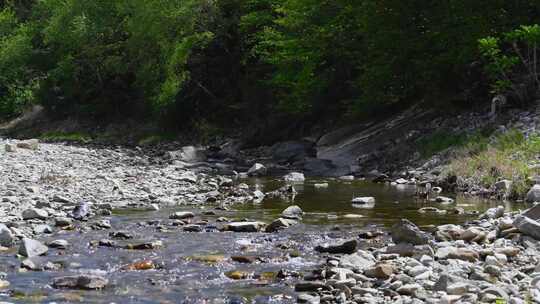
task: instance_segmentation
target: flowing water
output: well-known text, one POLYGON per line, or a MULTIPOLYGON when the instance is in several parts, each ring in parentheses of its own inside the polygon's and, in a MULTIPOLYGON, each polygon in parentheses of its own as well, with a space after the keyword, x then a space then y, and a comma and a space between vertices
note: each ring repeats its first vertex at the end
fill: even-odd
MULTIPOLYGON (((69 241, 70 245, 66 250, 50 249, 48 255, 33 260, 37 264, 51 262, 62 266, 58 271, 19 271, 20 260, 16 258, 14 250, 0 253, 0 271, 7 273, 6 279, 11 282, 11 286, 0 292, 0 301, 18 302, 97 303, 294 303, 294 276, 281 279, 275 275, 280 271, 306 273, 320 261, 319 256, 313 249, 316 245, 354 237, 364 229, 384 229, 400 218, 408 218, 421 226, 463 222, 475 216, 449 214, 443 215, 424 214, 417 212, 420 207, 433 206, 443 209, 450 209, 458 206, 470 211, 483 211, 498 204, 458 198, 456 204, 444 206, 414 199, 415 188, 411 186, 392 186, 359 181, 312 180, 294 186, 299 190, 294 202, 306 212, 300 224, 278 233, 243 233, 219 232, 216 228, 216 219, 223 216, 236 221, 245 218, 269 222, 279 216, 282 210, 292 204, 278 199, 269 199, 260 204, 249 204, 237 206, 230 210, 214 210, 215 214, 198 216, 195 221, 206 220, 205 232, 183 232, 181 226, 175 226, 168 216, 172 211, 189 210, 201 215, 204 210, 198 209, 180 208, 150 212, 116 212, 108 218, 113 228, 108 230, 61 231, 47 237, 43 241, 62 239, 69 241), (90 272, 89 270, 108 278, 111 285, 100 291, 54 290, 50 285, 54 277, 90 272), (121 245, 160 240, 164 245, 161 249, 145 250, 132 250, 88 245, 93 241, 111 238, 107 235, 111 231, 124 230, 134 234, 134 239, 116 241, 121 245), (353 196, 372 196, 377 199, 372 209, 354 208, 350 201, 353 196), (123 269, 127 264, 150 259, 157 267, 151 270, 129 271, 123 269), (250 264, 243 264, 231 260, 231 256, 257 257, 258 261, 250 264), (248 275, 239 281, 228 278, 226 272, 237 271, 248 275), (328 182, 328 188, 316 189, 314 183, 328 182)), ((249 181, 251 186, 269 191, 281 186, 282 182, 271 179, 254 179, 249 181)), ((506 203, 506 209, 516 209, 524 206, 506 203)), ((213 210, 213 206, 205 206, 205 210, 213 210)))

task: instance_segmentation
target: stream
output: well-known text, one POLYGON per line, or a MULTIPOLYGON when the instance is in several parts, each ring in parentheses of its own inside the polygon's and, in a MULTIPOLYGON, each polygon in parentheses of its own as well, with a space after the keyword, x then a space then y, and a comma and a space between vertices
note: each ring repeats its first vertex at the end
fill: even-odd
MULTIPOLYGON (((42 271, 20 269, 21 259, 16 257, 16 248, 0 253, 0 270, 11 285, 0 292, 0 300, 15 303, 40 302, 73 303, 295 303, 294 282, 324 260, 324 255, 314 252, 314 246, 357 237, 360 232, 370 230, 385 230, 400 218, 407 218, 421 227, 450 223, 462 223, 477 216, 449 212, 443 215, 425 214, 418 212, 419 208, 431 206, 449 210, 459 206, 466 211, 482 211, 502 203, 457 198, 457 203, 448 205, 416 200, 414 186, 394 186, 361 181, 346 182, 334 180, 310 179, 294 186, 298 192, 293 203, 277 199, 266 199, 262 203, 238 205, 225 210, 212 205, 201 207, 164 208, 158 211, 114 210, 112 215, 100 218, 109 220, 112 228, 99 230, 83 229, 86 224, 76 223, 73 229, 60 230, 39 239, 45 243, 59 239, 66 240, 69 244, 66 249, 50 249, 46 256, 32 258, 32 262, 47 269, 42 271), (255 233, 219 232, 222 217, 236 221, 244 219, 257 220, 269 223, 291 204, 297 204, 304 212, 303 220, 299 224, 275 233, 255 233), (50 286, 54 278, 79 273, 94 273, 108 277, 110 284, 102 290, 87 291, 55 289, 50 286), (191 211, 197 216, 190 221, 203 227, 203 232, 184 232, 179 221, 169 219, 169 214, 177 211, 191 211), (375 207, 368 209, 354 207, 350 201, 355 196, 372 196, 376 198, 375 207), (139 250, 120 248, 133 244, 157 241, 161 241, 164 246, 154 249, 139 250), (131 270, 129 264, 148 260, 155 266, 147 270, 131 270), (113 231, 123 231, 130 235, 129 239, 112 238, 109 234, 113 231), (98 240, 113 240, 117 246, 100 245, 98 240), (328 188, 315 188, 314 183, 328 183, 328 188)), ((278 188, 284 182, 271 178, 246 180, 251 188, 257 188, 265 192, 278 188)), ((523 208, 520 204, 504 203, 507 211, 523 208)))

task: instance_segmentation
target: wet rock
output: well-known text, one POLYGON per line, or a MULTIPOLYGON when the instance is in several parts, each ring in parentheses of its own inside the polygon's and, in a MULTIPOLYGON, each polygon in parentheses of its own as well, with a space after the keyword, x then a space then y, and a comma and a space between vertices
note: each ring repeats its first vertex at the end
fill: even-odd
POLYGON ((195 215, 191 212, 175 212, 169 216, 169 219, 175 219, 180 220, 189 218, 193 218, 195 215))
POLYGON ((149 260, 144 260, 142 261, 136 262, 125 266, 125 267, 122 268, 125 270, 131 271, 144 270, 149 270, 157 268, 153 261, 149 260))
POLYGON ((232 256, 231 259, 232 260, 236 262, 242 263, 246 263, 250 264, 255 262, 259 259, 257 257, 251 256, 232 256))
POLYGON ((355 240, 349 240, 339 244, 328 245, 318 246, 315 247, 315 250, 319 252, 326 253, 339 254, 337 253, 351 254, 355 252, 358 244, 359 243, 355 240))
POLYGON ((6 153, 7 152, 16 152, 17 150, 17 149, 16 145, 7 143, 7 144, 4 145, 6 153))
POLYGON ((110 232, 109 235, 110 237, 118 239, 132 239, 134 236, 131 232, 127 231, 112 231, 114 232, 110 232))
POLYGON ((130 244, 126 246, 126 249, 143 250, 148 250, 161 248, 163 245, 162 241, 157 240, 157 241, 148 242, 144 243, 136 244, 130 244))
POLYGON ((42 209, 34 208, 29 208, 31 209, 27 209, 22 212, 22 216, 24 220, 38 219, 43 220, 47 219, 49 215, 47 211, 42 209))
POLYGON ((262 191, 258 190, 255 190, 253 193, 253 202, 256 203, 260 203, 264 200, 265 196, 265 195, 262 191))
POLYGON ((12 232, 11 231, 6 225, 2 224, 0 224, 0 246, 9 247, 11 247, 13 244, 15 239, 12 232))
POLYGON ((375 204, 375 198, 373 197, 357 197, 351 200, 353 201, 350 201, 354 204, 368 205, 375 204))
POLYGON ((90 205, 88 202, 84 202, 76 206, 72 212, 72 217, 77 220, 82 220, 87 217, 89 216, 90 210, 90 205))
POLYGON ((22 141, 17 143, 16 145, 18 148, 32 150, 38 150, 39 148, 39 140, 37 139, 27 139, 29 140, 22 141))
POLYGON ((353 181, 355 179, 353 175, 344 175, 346 176, 341 176, 337 179, 344 181, 353 181))
POLYGON ((222 255, 201 255, 197 256, 194 256, 189 258, 189 259, 200 262, 205 263, 213 264, 218 263, 224 262, 225 261, 225 257, 222 255))
POLYGON ((266 175, 267 171, 267 168, 263 165, 259 163, 256 163, 248 170, 247 174, 250 176, 262 176, 266 175))
POLYGON ((262 230, 265 225, 265 223, 261 222, 230 222, 232 223, 228 223, 225 227, 225 230, 229 231, 238 232, 257 232, 261 230, 262 230))
POLYGON ((434 207, 423 207, 418 210, 419 213, 439 214, 442 215, 442 214, 446 214, 447 212, 446 210, 442 210, 434 207))
POLYGON ((20 255, 31 258, 32 257, 43 255, 48 252, 48 247, 40 242, 32 239, 27 238, 23 238, 18 252, 20 255))
POLYGON ((282 218, 278 218, 272 222, 266 227, 265 231, 268 232, 275 232, 289 227, 298 223, 297 222, 296 220, 282 218))
POLYGON ((454 199, 448 197, 442 196, 437 196, 435 199, 436 202, 443 204, 450 204, 454 203, 454 199))
POLYGON ((250 276, 250 273, 242 271, 234 270, 236 271, 230 271, 225 273, 225 275, 231 279, 235 280, 239 280, 246 279, 250 276))
POLYGON ((526 202, 532 203, 535 202, 540 202, 540 184, 534 184, 531 189, 527 192, 526 197, 526 202))
POLYGON ((488 209, 487 211, 482 214, 479 218, 482 219, 496 219, 502 217, 504 214, 505 209, 504 206, 496 206, 498 207, 488 209))
POLYGON ((203 231, 203 227, 199 225, 195 224, 187 224, 189 225, 185 225, 182 229, 187 232, 201 232, 203 231))
POLYGON ((305 181, 305 177, 303 173, 297 172, 291 172, 284 176, 283 179, 287 182, 303 182, 305 181))
POLYGON ((90 290, 97 289, 101 289, 107 286, 108 280, 102 276, 94 275, 77 275, 75 276, 67 276, 55 278, 52 285, 53 287, 58 289, 62 288, 77 289, 90 290))
POLYGON ((426 244, 434 238, 430 235, 422 231, 414 224, 408 220, 402 218, 399 222, 392 226, 391 230, 392 240, 396 243, 410 243, 416 245, 421 245, 426 244))
POLYGON ((68 241, 61 239, 57 239, 59 240, 54 240, 48 243, 48 246, 52 248, 62 249, 66 249, 69 245, 68 241))
POLYGON ((289 219, 293 219, 297 220, 302 218, 303 213, 302 209, 298 206, 297 205, 293 205, 286 208, 286 209, 282 211, 282 217, 289 219))
POLYGON ((321 189, 330 187, 329 186, 329 184, 327 183, 316 183, 315 185, 314 183, 314 187, 317 189, 321 189))
POLYGON ((42 225, 38 225, 34 226, 33 230, 34 234, 45 234, 43 233, 49 234, 53 232, 53 230, 49 225, 41 224, 42 225))

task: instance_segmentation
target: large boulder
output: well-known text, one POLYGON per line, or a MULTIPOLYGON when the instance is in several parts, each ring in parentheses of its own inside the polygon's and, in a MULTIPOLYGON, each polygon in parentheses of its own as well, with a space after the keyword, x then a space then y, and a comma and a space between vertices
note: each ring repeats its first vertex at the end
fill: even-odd
POLYGON ((518 215, 515 219, 513 223, 513 226, 517 228, 520 232, 533 238, 537 240, 540 240, 540 224, 539 222, 528 217, 523 215, 518 215))
POLYGON ((8 247, 12 246, 15 239, 11 231, 6 225, 2 224, 0 224, 0 246, 8 247))
POLYGON ((18 253, 21 255, 29 258, 37 256, 43 255, 48 252, 48 247, 45 245, 36 240, 31 239, 27 238, 23 238, 18 253))
POLYGON ((391 230, 392 240, 396 243, 410 243, 416 245, 421 245, 426 244, 434 238, 429 234, 422 231, 413 223, 406 219, 401 219, 399 222, 392 226, 391 230))
POLYGON ((282 217, 290 219, 301 219, 302 215, 303 215, 303 211, 300 207, 296 205, 293 205, 286 208, 286 209, 282 211, 282 217))
POLYGON ((540 184, 535 184, 528 192, 526 196, 526 202, 532 203, 533 202, 540 202, 540 184))
POLYGON ((306 157, 311 157, 316 155, 316 151, 314 147, 314 143, 307 141, 288 141, 284 142, 275 143, 271 148, 272 157, 278 161, 283 161, 292 162, 304 159, 306 157))
POLYGON ((248 170, 247 174, 250 176, 262 176, 266 175, 267 171, 267 168, 263 165, 259 163, 256 163, 248 170))

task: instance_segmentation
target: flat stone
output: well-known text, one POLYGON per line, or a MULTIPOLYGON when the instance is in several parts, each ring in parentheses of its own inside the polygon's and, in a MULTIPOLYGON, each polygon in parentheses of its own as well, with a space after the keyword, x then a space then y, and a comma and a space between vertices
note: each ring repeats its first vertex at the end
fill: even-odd
POLYGON ((52 248, 62 249, 66 249, 69 245, 68 241, 61 239, 57 239, 59 240, 54 240, 48 243, 48 246, 52 248))
POLYGON ((169 217, 169 219, 175 219, 180 220, 189 218, 193 218, 195 215, 191 212, 173 212, 169 217))
POLYGON ((374 197, 355 197, 357 198, 353 198, 351 202, 354 204, 363 204, 368 205, 375 204, 376 201, 374 197))
POLYGON ((11 231, 6 225, 2 224, 0 224, 0 246, 7 247, 11 247, 13 244, 15 239, 12 232, 11 231))
POLYGON ((54 288, 58 288, 81 289, 86 290, 101 289, 107 286, 108 280, 102 276, 92 275, 77 275, 75 276, 67 276, 55 278, 52 285, 54 288))
POLYGON ((454 199, 448 197, 442 196, 437 196, 435 199, 436 202, 443 204, 450 204, 454 203, 454 199))
POLYGON ((228 223, 225 227, 225 230, 229 231, 238 232, 257 232, 261 230, 266 225, 262 222, 230 222, 232 223, 228 223))
POLYGON ((328 290, 329 288, 323 283, 325 282, 317 281, 302 281, 304 282, 300 282, 296 283, 295 287, 295 291, 298 292, 314 292, 320 290, 328 290))
POLYGON ((369 277, 371 277, 379 279, 388 279, 395 271, 394 267, 390 264, 382 263, 383 264, 378 264, 372 267, 365 270, 364 269, 364 274, 369 277))
POLYGON ((315 249, 316 251, 321 252, 336 254, 338 253, 351 254, 355 252, 358 244, 359 243, 355 240, 349 240, 339 244, 316 246, 315 249))

